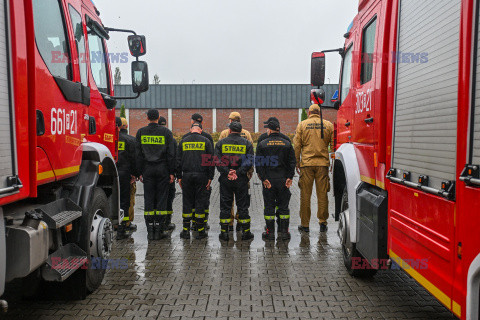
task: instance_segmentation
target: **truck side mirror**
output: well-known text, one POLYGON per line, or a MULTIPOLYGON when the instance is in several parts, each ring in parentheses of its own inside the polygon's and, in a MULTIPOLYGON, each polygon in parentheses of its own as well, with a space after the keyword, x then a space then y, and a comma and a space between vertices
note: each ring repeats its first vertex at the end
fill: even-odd
POLYGON ((322 52, 314 52, 313 54, 312 52, 311 63, 311 82, 312 86, 319 87, 324 85, 325 75, 325 54, 322 52))
POLYGON ((128 43, 131 55, 137 58, 146 54, 146 40, 145 36, 141 35, 131 35, 129 36, 128 37, 128 43))
POLYGON ((314 104, 321 105, 325 102, 325 92, 324 90, 320 88, 321 89, 312 89, 311 92, 311 100, 314 104))
POLYGON ((132 82, 133 92, 136 93, 140 93, 148 91, 149 85, 148 66, 146 62, 142 61, 135 61, 133 62, 132 63, 132 82))

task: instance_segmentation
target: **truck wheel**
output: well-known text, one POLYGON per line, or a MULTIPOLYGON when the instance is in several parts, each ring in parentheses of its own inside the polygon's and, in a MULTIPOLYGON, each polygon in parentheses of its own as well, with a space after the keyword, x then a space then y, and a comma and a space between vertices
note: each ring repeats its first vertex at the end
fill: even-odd
POLYGON ((86 272, 86 288, 88 293, 92 293, 100 286, 105 274, 107 260, 110 256, 113 238, 113 226, 110 220, 105 216, 109 216, 109 205, 104 191, 100 188, 96 188, 94 192, 82 224, 81 239, 81 247, 87 254, 87 256, 90 260, 89 266, 86 272))
POLYGON ((350 239, 348 227, 344 217, 342 213, 349 208, 348 203, 348 192, 346 186, 342 195, 341 204, 339 230, 339 234, 345 234, 345 240, 342 244, 342 248, 343 256, 344 263, 347 270, 350 275, 356 277, 372 277, 377 273, 377 269, 359 268, 353 268, 353 260, 360 258, 362 262, 359 264, 363 266, 363 257, 356 248, 356 244, 351 242, 350 239), (343 230, 344 227, 347 230, 343 230))

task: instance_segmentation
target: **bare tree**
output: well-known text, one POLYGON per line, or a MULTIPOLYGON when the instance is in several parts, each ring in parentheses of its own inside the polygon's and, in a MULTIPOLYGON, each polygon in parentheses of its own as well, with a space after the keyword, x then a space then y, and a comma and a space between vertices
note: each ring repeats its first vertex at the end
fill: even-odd
POLYGON ((119 67, 116 67, 114 75, 114 84, 116 85, 120 85, 121 83, 121 71, 119 67))
POLYGON ((156 84, 160 84, 161 81, 158 75, 159 74, 155 74, 153 80, 155 85, 156 84))

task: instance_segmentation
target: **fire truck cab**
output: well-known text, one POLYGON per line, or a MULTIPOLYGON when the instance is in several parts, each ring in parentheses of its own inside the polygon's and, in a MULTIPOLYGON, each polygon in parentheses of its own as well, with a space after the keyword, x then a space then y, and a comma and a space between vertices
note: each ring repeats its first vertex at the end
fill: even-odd
MULTIPOLYGON (((480 88, 477 78, 479 73, 479 0, 360 0, 357 15, 348 29, 344 46, 337 50, 342 56, 337 121, 337 143, 333 168, 335 204, 335 218, 340 221, 338 233, 342 244, 345 266, 352 276, 372 275, 387 265, 382 262, 395 262, 457 316, 466 319, 479 319, 480 267, 480 88)), ((325 59, 312 59, 312 71, 325 67, 325 59)), ((317 72, 312 72, 312 85, 318 86, 323 83, 317 72)))
POLYGON ((133 92, 140 94, 148 89, 148 70, 145 62, 139 61, 138 57, 145 54, 145 38, 130 31, 104 27, 99 17, 100 13, 91 0, 0 0, 0 128, 1 132, 0 161, 0 296, 4 291, 4 284, 18 278, 25 279, 29 288, 37 288, 40 283, 63 283, 76 298, 83 298, 99 286, 105 273, 105 268, 91 268, 87 265, 92 258, 108 259, 111 250, 113 227, 123 215, 119 207, 119 186, 116 165, 118 130, 115 124, 115 103, 111 67, 107 45, 110 31, 130 32, 128 39, 130 51, 137 59, 132 64, 133 92))

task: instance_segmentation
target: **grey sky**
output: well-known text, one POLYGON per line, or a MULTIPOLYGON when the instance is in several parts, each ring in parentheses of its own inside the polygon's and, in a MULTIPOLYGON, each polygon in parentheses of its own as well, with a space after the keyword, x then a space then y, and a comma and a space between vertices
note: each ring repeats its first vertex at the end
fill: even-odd
MULTIPOLYGON (((254 83, 308 83, 310 71, 310 52, 341 47, 344 40, 343 36, 356 13, 358 0, 317 0, 143 0, 139 1, 123 0, 94 0, 105 26, 124 28, 130 28, 147 37, 147 55, 141 58, 149 63, 150 79, 156 72, 164 84, 180 83, 254 83)), ((338 83, 340 58, 337 53, 327 54, 327 83, 338 83)), ((126 34, 113 34, 108 44, 110 52, 127 52, 126 34)), ((130 83, 130 64, 114 64, 122 69, 122 83, 130 83)))

